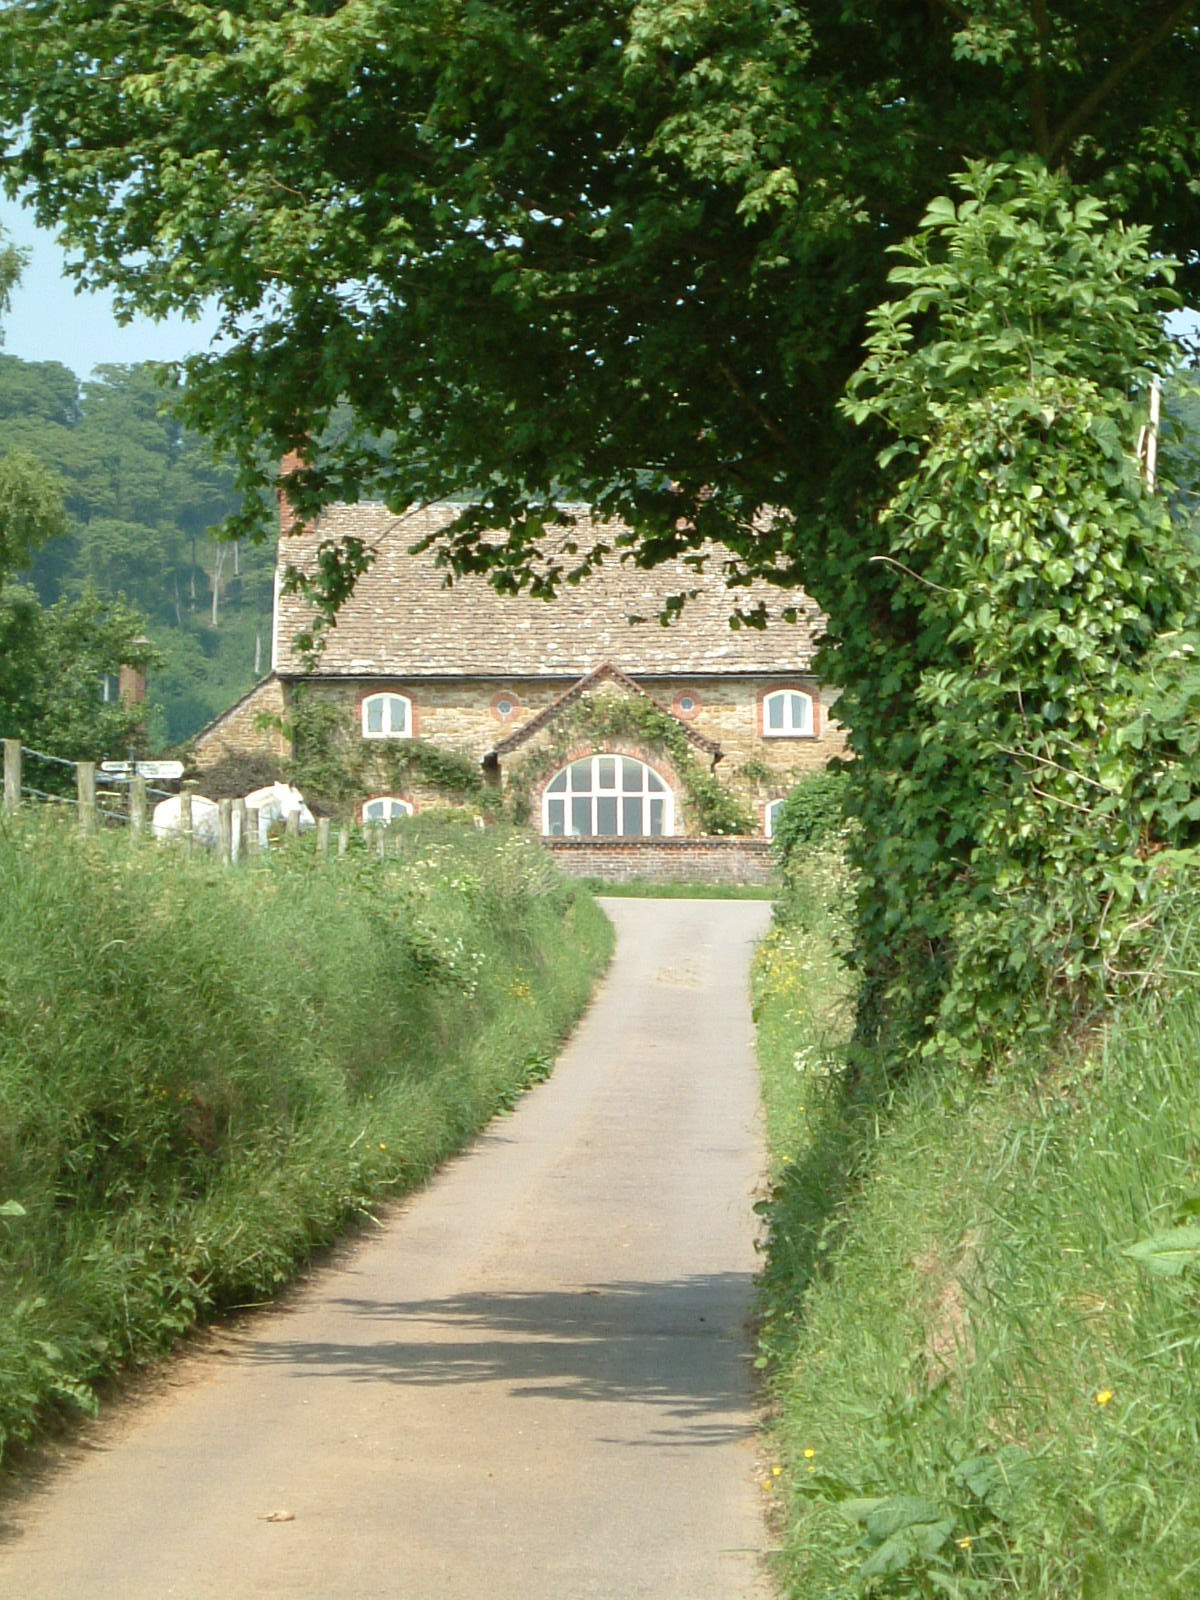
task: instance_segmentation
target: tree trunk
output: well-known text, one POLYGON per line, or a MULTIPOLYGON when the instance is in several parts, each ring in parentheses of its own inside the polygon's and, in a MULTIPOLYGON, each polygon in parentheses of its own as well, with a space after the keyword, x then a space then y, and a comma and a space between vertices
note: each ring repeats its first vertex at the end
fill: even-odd
POLYGON ((218 627, 219 619, 219 605, 221 576, 227 547, 219 543, 216 548, 214 566, 212 576, 212 594, 211 621, 214 629, 218 627))

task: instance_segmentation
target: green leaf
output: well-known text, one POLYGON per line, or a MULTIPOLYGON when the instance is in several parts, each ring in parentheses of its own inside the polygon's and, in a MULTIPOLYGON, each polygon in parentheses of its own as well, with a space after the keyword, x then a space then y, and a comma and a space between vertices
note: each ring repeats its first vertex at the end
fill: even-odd
POLYGON ((1172 1277, 1180 1276, 1186 1268, 1200 1260, 1200 1225, 1188 1225, 1161 1230, 1126 1248, 1122 1252, 1156 1275, 1172 1277))
POLYGON ((945 1516, 942 1508, 920 1497, 897 1495, 888 1498, 866 1517, 866 1532, 870 1538, 884 1539, 901 1530, 916 1524, 928 1524, 937 1522, 945 1516))
POLYGON ((14 1200, 8 1200, 0 1204, 0 1216, 11 1217, 21 1217, 27 1214, 26 1209, 18 1202, 14 1200))
POLYGON ((849 1499, 838 1503, 837 1509, 850 1520, 859 1523, 865 1522, 868 1516, 887 1501, 887 1497, 870 1497, 849 1499))

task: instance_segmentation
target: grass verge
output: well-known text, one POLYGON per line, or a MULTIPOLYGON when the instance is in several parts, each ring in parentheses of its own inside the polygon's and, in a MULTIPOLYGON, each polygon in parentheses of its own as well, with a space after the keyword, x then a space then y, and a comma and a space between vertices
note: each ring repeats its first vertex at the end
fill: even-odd
POLYGON ((408 1190, 547 1070, 611 952, 611 929, 590 897, 562 878, 535 843, 516 833, 441 826, 433 819, 404 827, 399 858, 382 862, 368 852, 325 863, 303 848, 273 852, 260 866, 235 871, 109 835, 82 842, 65 828, 23 821, 0 829, 0 1449, 29 1440, 56 1409, 94 1406, 94 1383, 126 1363, 155 1356, 196 1323, 236 1304, 264 1299, 373 1201, 408 1190))
POLYGON ((762 947, 755 972, 759 1041, 776 1178, 762 1291, 762 1356, 775 1405, 772 1445, 783 1472, 773 1485, 783 1592, 807 1600, 863 1595, 1178 1600, 1200 1593, 1200 1500, 1196 1464, 1200 1425, 1200 1290, 1188 1250, 1153 1273, 1127 1249, 1165 1227, 1185 1241, 1200 1210, 1200 1106, 1194 1067, 1200 1053, 1196 907, 1180 905, 1163 967, 1179 973, 1172 992, 1131 1005, 1050 1057, 1025 1063, 994 1084, 933 1072, 891 1085, 884 1070, 843 1071, 847 987, 832 957, 845 890, 836 861, 819 854, 797 873, 798 897, 762 947))

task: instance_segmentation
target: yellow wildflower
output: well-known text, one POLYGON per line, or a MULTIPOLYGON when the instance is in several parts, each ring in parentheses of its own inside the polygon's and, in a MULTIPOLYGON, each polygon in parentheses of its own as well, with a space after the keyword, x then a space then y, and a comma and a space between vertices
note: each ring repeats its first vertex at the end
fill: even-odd
POLYGON ((1114 1397, 1114 1391, 1106 1388, 1096 1392, 1095 1397, 1095 1403, 1102 1407, 1107 1406, 1114 1397))

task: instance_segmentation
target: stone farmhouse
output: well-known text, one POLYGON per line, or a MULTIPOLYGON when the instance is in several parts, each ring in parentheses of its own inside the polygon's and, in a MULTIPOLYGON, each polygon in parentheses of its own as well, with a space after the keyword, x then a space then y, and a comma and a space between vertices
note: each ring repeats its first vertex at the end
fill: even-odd
MULTIPOLYGON (((454 506, 431 506, 399 517, 378 504, 332 507, 313 528, 280 539, 279 569, 310 570, 322 539, 359 538, 377 554, 313 664, 298 653, 292 640, 312 624, 308 602, 276 584, 271 674, 195 738, 192 758, 206 792, 220 793, 222 771, 254 759, 288 769, 317 805, 357 821, 382 822, 451 800, 524 818, 551 841, 691 840, 718 834, 770 838, 775 810, 797 780, 844 750, 831 699, 813 673, 813 656, 824 618, 807 596, 761 584, 731 592, 724 587, 718 550, 700 574, 680 560, 645 572, 612 554, 596 573, 552 600, 498 594, 483 578, 460 578, 450 585, 431 553, 412 554, 410 546, 452 521, 454 506), (761 602, 770 616, 766 629, 729 626, 733 606, 761 602), (671 624, 659 620, 669 596, 696 591, 671 624), (796 608, 796 622, 781 620, 786 607, 796 608)), ((620 531, 575 509, 575 540, 610 542, 620 531)))

